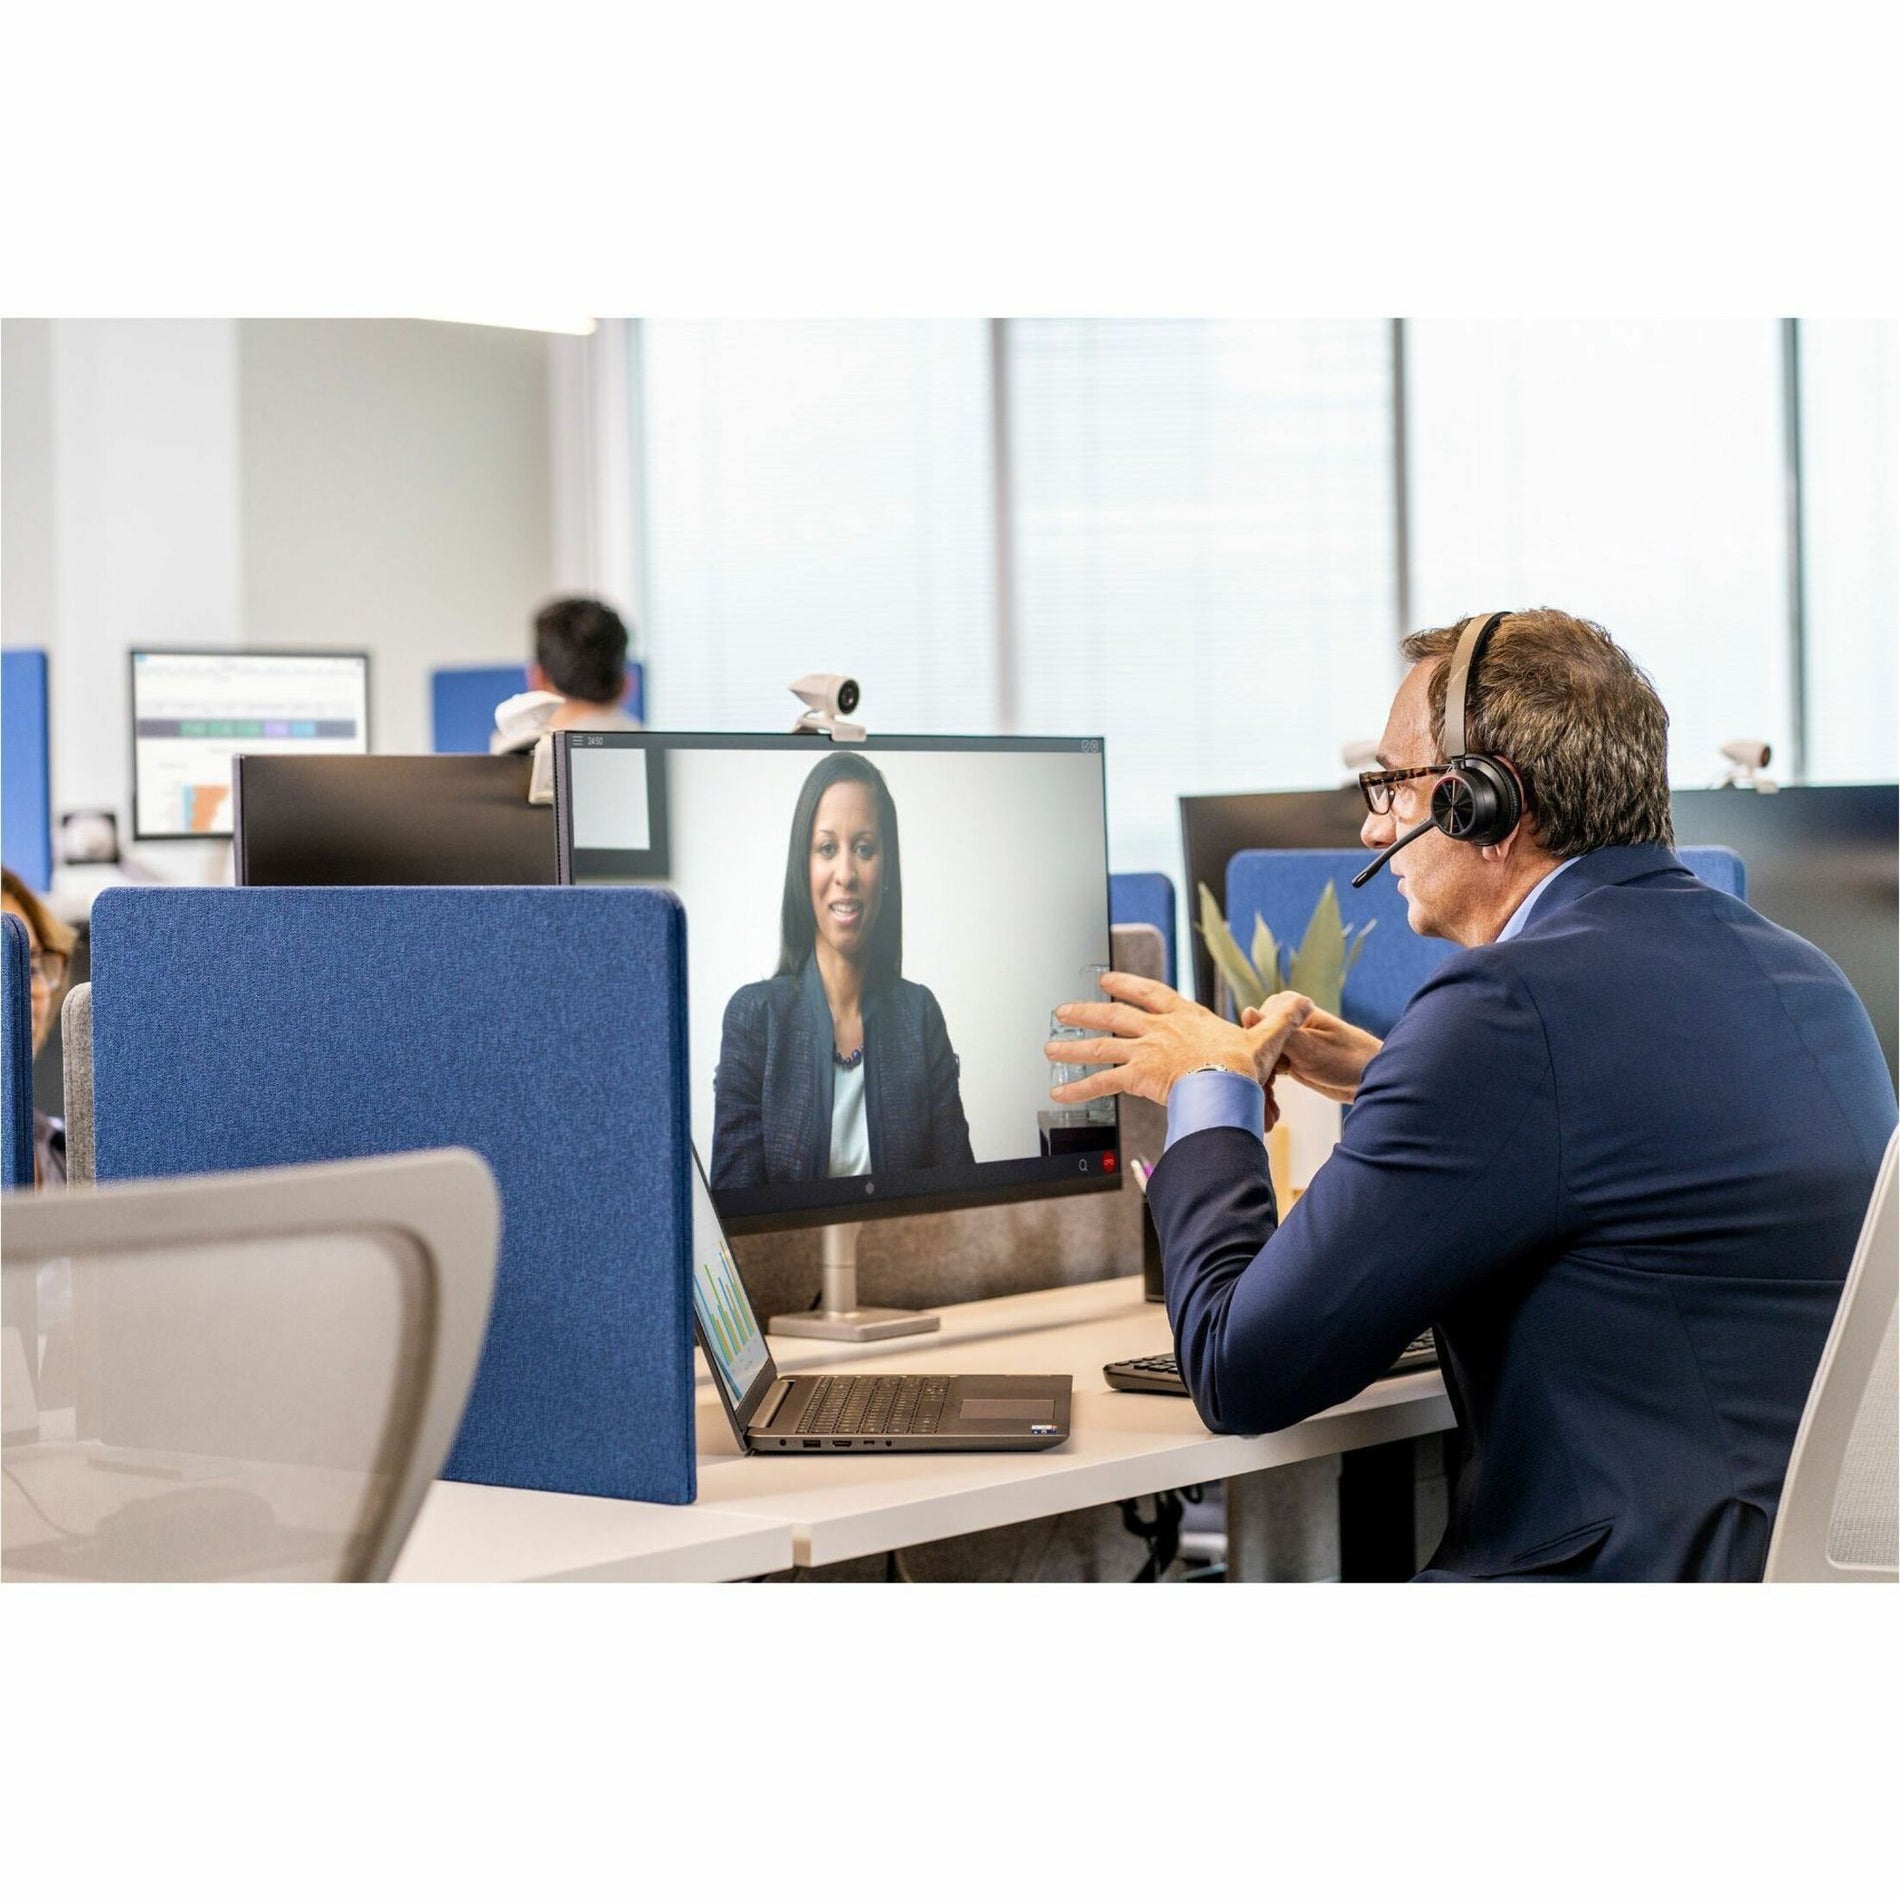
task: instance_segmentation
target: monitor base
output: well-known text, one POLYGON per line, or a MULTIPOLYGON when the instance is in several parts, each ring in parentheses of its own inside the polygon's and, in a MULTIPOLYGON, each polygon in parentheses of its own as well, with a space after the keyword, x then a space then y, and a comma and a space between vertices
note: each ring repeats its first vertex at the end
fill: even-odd
POLYGON ((836 1311, 814 1311, 774 1316, 765 1328, 770 1335, 849 1341, 872 1341, 939 1329, 939 1315, 902 1309, 871 1307, 836 1311))
POLYGON ((822 1294, 817 1310, 779 1314, 766 1322, 768 1335, 862 1342, 939 1330, 939 1315, 885 1307, 859 1307, 857 1296, 857 1224, 835 1224, 822 1229, 822 1294))

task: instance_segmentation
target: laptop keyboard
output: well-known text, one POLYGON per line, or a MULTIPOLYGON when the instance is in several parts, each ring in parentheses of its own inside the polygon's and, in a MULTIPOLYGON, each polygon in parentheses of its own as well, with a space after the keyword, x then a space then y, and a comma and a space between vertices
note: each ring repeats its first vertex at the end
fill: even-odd
POLYGON ((937 1433, 949 1383, 948 1376, 917 1375, 873 1377, 818 1376, 798 1422, 787 1429, 799 1433, 851 1435, 928 1435, 937 1433))

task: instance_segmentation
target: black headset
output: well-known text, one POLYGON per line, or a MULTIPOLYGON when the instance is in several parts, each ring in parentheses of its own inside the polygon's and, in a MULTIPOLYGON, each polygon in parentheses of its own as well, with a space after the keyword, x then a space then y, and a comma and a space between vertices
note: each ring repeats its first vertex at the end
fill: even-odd
POLYGON ((1509 614, 1499 612, 1486 617, 1473 615, 1464 622, 1452 658, 1446 693, 1445 741, 1447 769, 1432 785, 1429 817, 1399 838, 1351 880, 1359 888, 1402 849, 1434 828, 1455 840, 1481 847, 1501 842, 1511 834, 1523 814, 1523 793, 1517 773, 1506 759, 1466 749, 1468 681, 1492 635, 1509 614))

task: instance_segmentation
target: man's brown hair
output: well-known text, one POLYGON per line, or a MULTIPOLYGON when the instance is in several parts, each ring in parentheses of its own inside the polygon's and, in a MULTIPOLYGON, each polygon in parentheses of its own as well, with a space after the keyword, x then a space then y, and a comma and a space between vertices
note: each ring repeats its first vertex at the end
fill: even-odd
MULTIPOLYGON (((1567 858, 1612 845, 1674 842, 1667 773, 1667 713, 1647 676, 1600 626, 1547 607, 1509 614, 1495 629, 1467 679, 1466 740, 1469 750, 1499 755, 1517 770, 1538 844, 1551 855, 1567 858)), ((1401 643, 1408 662, 1439 661, 1428 683, 1433 745, 1443 746, 1449 664, 1462 624, 1416 632, 1401 643)))

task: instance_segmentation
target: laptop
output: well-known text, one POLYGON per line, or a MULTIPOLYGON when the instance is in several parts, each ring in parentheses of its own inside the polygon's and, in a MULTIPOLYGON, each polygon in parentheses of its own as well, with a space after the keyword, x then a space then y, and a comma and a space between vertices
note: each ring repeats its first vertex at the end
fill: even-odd
POLYGON ((694 1310, 697 1333, 737 1440, 746 1452, 829 1454, 877 1451, 1048 1450, 1069 1436, 1072 1392, 1071 1375, 852 1375, 844 1371, 780 1376, 747 1296, 695 1151, 694 1158, 694 1310))

